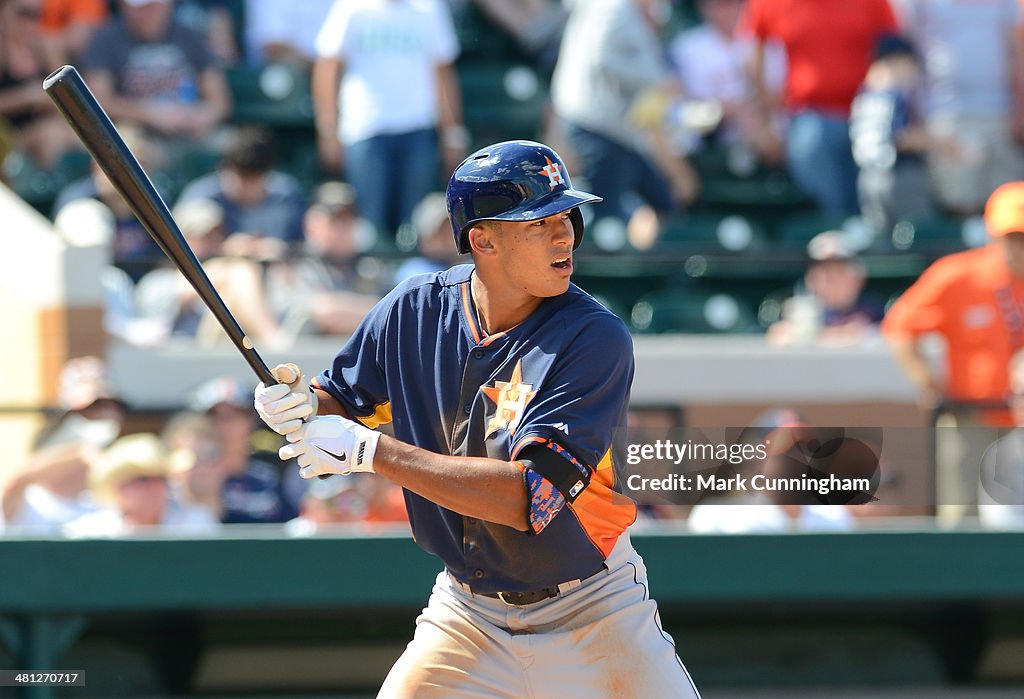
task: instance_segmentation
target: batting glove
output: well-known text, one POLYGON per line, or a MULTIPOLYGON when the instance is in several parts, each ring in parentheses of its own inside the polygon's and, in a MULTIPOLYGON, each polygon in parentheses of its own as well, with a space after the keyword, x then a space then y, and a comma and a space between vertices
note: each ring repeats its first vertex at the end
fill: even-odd
POLYGON ((287 435, 296 431, 302 424, 304 419, 315 416, 318 408, 318 400, 311 388, 303 385, 301 373, 294 364, 276 366, 272 372, 281 383, 269 386, 260 383, 256 388, 254 394, 254 406, 261 419, 274 431, 282 435, 287 435))
POLYGON ((337 415, 324 415, 302 424, 299 429, 287 435, 288 444, 280 448, 279 455, 283 460, 296 458, 302 477, 308 479, 316 476, 332 474, 347 475, 353 472, 374 472, 373 460, 380 433, 351 420, 337 415))

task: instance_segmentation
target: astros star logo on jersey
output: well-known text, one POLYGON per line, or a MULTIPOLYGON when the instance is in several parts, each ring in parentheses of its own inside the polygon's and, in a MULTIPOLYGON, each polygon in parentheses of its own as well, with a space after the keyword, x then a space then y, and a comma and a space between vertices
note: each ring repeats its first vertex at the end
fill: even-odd
POLYGON ((511 377, 508 382, 496 380, 493 387, 481 387, 482 393, 496 405, 495 413, 488 422, 485 434, 485 439, 497 430, 504 429, 511 433, 518 425, 525 411, 525 407, 536 393, 531 384, 522 384, 521 361, 516 363, 511 377))
POLYGON ((549 178, 549 186, 552 191, 558 184, 565 185, 565 181, 562 175, 560 164, 552 162, 546 155, 545 158, 547 165, 543 168, 539 171, 549 178))

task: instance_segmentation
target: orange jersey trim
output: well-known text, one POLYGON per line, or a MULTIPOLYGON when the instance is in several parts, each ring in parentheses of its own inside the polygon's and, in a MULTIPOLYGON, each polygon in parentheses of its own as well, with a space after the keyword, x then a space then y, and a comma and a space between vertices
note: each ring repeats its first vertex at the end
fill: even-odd
POLYGON ((610 449, 601 460, 589 484, 572 503, 567 503, 568 508, 575 514, 584 532, 592 543, 601 553, 607 559, 622 533, 635 522, 637 515, 637 505, 628 497, 614 490, 615 472, 610 449))

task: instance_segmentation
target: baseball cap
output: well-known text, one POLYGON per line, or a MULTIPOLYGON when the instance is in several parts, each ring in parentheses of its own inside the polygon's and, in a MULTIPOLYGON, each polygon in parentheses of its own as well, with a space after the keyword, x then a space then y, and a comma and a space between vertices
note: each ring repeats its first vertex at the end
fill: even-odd
POLYGON ((352 186, 346 183, 337 181, 322 183, 314 192, 310 207, 331 216, 335 216, 344 213, 356 213, 356 199, 355 192, 352 186))
POLYGON ((237 407, 249 409, 253 409, 253 395, 251 387, 246 386, 236 379, 229 377, 219 377, 203 383, 194 391, 188 407, 195 412, 206 412, 218 405, 225 404, 237 407))
POLYGON ((889 58, 896 56, 904 56, 918 60, 919 56, 915 46, 911 41, 902 35, 898 34, 883 34, 877 41, 874 47, 874 57, 876 60, 889 58))
POLYGON ((856 252, 848 240, 847 234, 837 230, 830 230, 818 234, 811 239, 807 245, 807 253, 810 258, 817 262, 833 260, 850 260, 856 257, 856 252))
POLYGON ((69 359, 62 370, 59 381, 58 400, 63 409, 69 411, 80 411, 103 399, 119 401, 115 390, 109 378, 104 361, 96 356, 86 356, 69 359))
POLYGON ((444 225, 446 234, 449 219, 447 209, 447 203, 445 194, 440 192, 433 192, 426 195, 416 206, 411 215, 411 221, 413 229, 418 239, 426 238, 435 234, 440 226, 444 225))
POLYGON ((172 211, 172 216, 178 224, 183 234, 188 238, 201 238, 206 236, 224 223, 224 208, 214 200, 205 198, 200 198, 178 203, 172 211))
POLYGON ((985 206, 984 219, 989 235, 993 237, 1001 237, 1011 233, 1024 232, 1024 181, 1017 181, 1004 184, 997 188, 990 196, 985 206))
POLYGON ((169 455, 162 441, 154 434, 145 433, 130 435, 117 440, 94 462, 90 475, 90 484, 92 488, 101 499, 110 500, 118 486, 139 477, 156 476, 162 477, 168 475, 169 455))

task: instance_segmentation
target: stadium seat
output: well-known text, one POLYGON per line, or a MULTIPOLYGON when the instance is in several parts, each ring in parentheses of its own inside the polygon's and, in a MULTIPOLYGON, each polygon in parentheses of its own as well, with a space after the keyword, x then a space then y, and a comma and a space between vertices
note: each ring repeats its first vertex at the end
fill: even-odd
POLYGON ((739 215, 693 214, 673 218, 665 227, 657 243, 657 249, 666 250, 680 250, 708 254, 749 254, 762 249, 766 235, 764 227, 751 218, 739 215))
POLYGON ((889 241, 893 250, 900 252, 914 252, 933 255, 942 254, 963 250, 968 247, 964 234, 965 230, 965 223, 956 218, 938 217, 898 222, 893 227, 889 241))
POLYGON ((810 240, 818 234, 830 230, 840 230, 847 234, 849 242, 855 247, 862 250, 869 248, 873 242, 871 231, 860 217, 848 217, 824 214, 815 211, 794 214, 779 221, 775 228, 775 236, 781 249, 795 251, 803 251, 810 240))
POLYGON ((48 171, 40 169, 33 161, 20 152, 11 153, 2 162, 3 171, 1 179, 16 193, 29 204, 45 215, 49 216, 53 204, 58 194, 67 184, 87 176, 90 171, 91 156, 83 151, 71 151, 62 156, 53 168, 48 171))
POLYGON ((663 333, 672 332, 706 334, 760 333, 753 311, 742 298, 725 292, 713 292, 695 289, 676 289, 652 293, 643 297, 633 306, 631 317, 631 329, 639 333, 663 333))
POLYGON ((538 139, 542 130, 545 107, 548 95, 547 87, 541 75, 526 63, 503 60, 474 60, 457 63, 457 71, 461 88, 465 122, 471 133, 474 147, 479 147, 502 140, 521 139, 538 139))
POLYGON ((238 65, 227 70, 226 75, 233 99, 232 121, 236 123, 249 122, 266 124, 272 127, 313 127, 313 112, 310 82, 310 76, 300 68, 282 63, 272 63, 261 67, 238 65))
POLYGON ((663 259, 655 260, 644 254, 605 256, 578 253, 574 260, 575 271, 573 275, 573 283, 593 295, 611 310, 627 320, 633 306, 642 295, 667 288, 669 281, 678 271, 678 262, 663 259))

